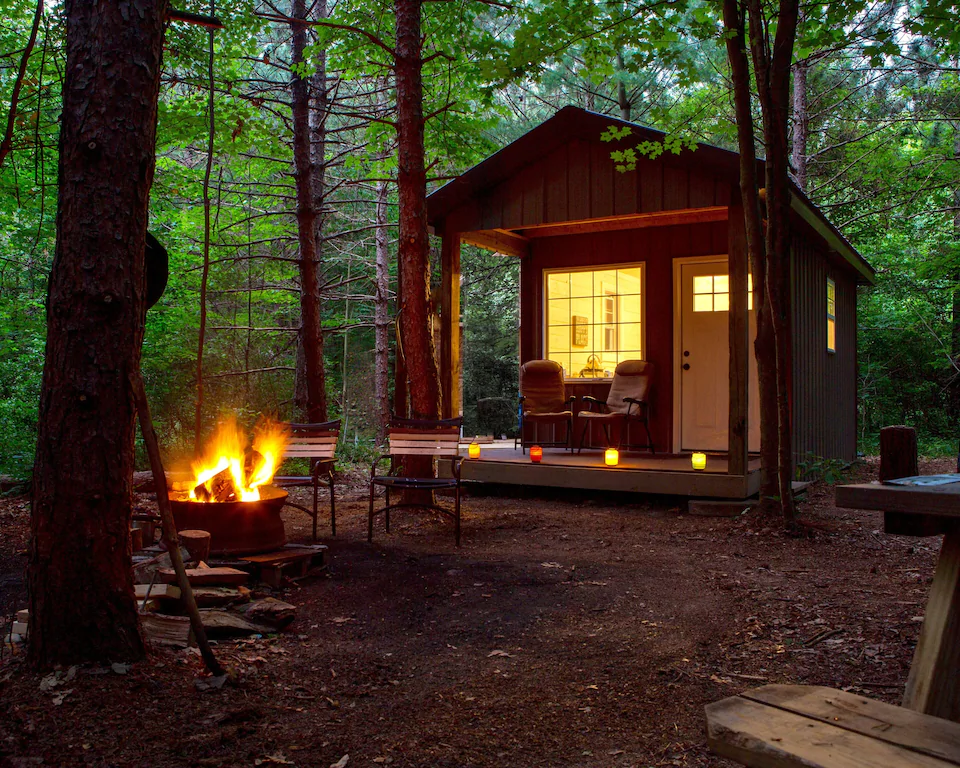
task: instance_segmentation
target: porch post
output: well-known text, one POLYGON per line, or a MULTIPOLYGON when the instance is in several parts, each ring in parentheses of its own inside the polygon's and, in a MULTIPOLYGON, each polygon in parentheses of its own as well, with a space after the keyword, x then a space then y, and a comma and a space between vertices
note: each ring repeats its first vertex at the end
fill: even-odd
POLYGON ((729 327, 729 384, 728 473, 732 475, 746 475, 748 463, 748 391, 750 346, 748 312, 748 285, 749 261, 746 242, 744 212, 739 188, 731 190, 731 201, 728 218, 729 327))
POLYGON ((442 234, 441 257, 441 283, 440 308, 441 330, 440 359, 439 363, 442 398, 442 418, 451 418, 459 416, 461 412, 461 361, 460 304, 461 248, 460 233, 445 227, 442 234))

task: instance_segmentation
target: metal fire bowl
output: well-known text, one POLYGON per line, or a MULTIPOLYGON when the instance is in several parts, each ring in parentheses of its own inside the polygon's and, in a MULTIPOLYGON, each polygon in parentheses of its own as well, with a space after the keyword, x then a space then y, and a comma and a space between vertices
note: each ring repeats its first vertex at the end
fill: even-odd
POLYGON ((280 512, 288 496, 287 492, 273 486, 262 486, 260 490, 261 498, 257 501, 212 502, 206 503, 192 501, 175 492, 169 496, 177 530, 199 529, 211 533, 211 555, 244 555, 279 549, 286 543, 284 527, 280 512))

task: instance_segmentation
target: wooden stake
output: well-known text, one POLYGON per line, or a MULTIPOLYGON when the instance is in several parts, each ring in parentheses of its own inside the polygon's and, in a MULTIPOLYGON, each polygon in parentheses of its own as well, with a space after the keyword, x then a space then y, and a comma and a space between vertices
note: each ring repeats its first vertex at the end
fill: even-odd
POLYGON ((159 445, 150 414, 141 372, 137 368, 130 377, 141 428, 155 480, 157 499, 161 518, 163 539, 166 543, 181 592, 181 596, 187 611, 195 638, 202 657, 209 671, 215 676, 224 676, 225 672, 214 655, 208 642, 202 621, 182 559, 176 528, 170 504, 166 480, 159 449, 159 445))

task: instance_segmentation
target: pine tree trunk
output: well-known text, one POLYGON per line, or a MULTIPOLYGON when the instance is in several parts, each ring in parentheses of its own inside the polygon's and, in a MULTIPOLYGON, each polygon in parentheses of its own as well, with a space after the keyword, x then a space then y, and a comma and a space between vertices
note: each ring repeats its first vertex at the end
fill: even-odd
MULTIPOLYGON (((396 64, 395 68, 397 104, 399 229, 398 259, 402 290, 399 296, 401 337, 409 387, 408 397, 412 414, 415 418, 436 419, 440 413, 440 383, 431 330, 429 247, 427 225, 421 41, 421 0, 395 0, 396 28, 396 64)), ((405 463, 406 474, 426 478, 434 473, 432 457, 410 456, 405 463)), ((430 503, 432 493, 409 492, 404 495, 406 503, 430 503)))
POLYGON ((144 326, 146 285, 144 255, 149 194, 153 176, 161 54, 168 3, 164 0, 91 4, 67 1, 66 6, 66 61, 60 143, 56 254, 49 282, 46 353, 39 413, 39 433, 35 460, 28 578, 31 618, 30 661, 35 667, 138 659, 144 657, 132 586, 129 540, 136 408, 129 381, 139 365, 144 326))
MULTIPOLYGON (((746 36, 746 11, 737 0, 724 0, 724 25, 729 34, 726 43, 732 73, 740 155, 740 182, 744 208, 746 236, 754 283, 757 331, 754 347, 758 370, 761 444, 761 507, 768 512, 779 512, 788 526, 794 525, 796 512, 792 494, 793 457, 789 390, 790 360, 789 333, 789 190, 787 176, 786 122, 787 112, 785 108, 788 90, 784 90, 782 77, 777 78, 778 96, 772 99, 769 92, 770 62, 763 59, 762 49, 754 35, 762 33, 762 25, 753 26, 759 19, 759 2, 751 0, 751 40, 764 120, 764 135, 767 140, 766 189, 767 230, 765 237, 762 225, 746 36), (782 108, 782 114, 772 114, 773 108, 782 108)), ((790 54, 788 50, 786 60, 788 83, 790 54)), ((776 62, 782 66, 783 52, 776 62)))
POLYGON ((439 377, 430 325, 430 274, 427 223, 421 46, 421 0, 396 0, 396 86, 397 90, 399 229, 398 260, 403 282, 403 293, 400 297, 400 326, 410 388, 409 395, 413 416, 420 418, 438 418, 440 401, 439 377))
POLYGON ((625 67, 622 52, 618 51, 616 55, 616 72, 618 73, 617 92, 617 99, 620 112, 620 116, 622 120, 629 122, 631 118, 632 106, 627 93, 626 85, 623 79, 625 67))
POLYGON ((389 371, 389 290, 388 205, 388 183, 384 180, 376 183, 376 209, 375 213, 376 227, 375 239, 376 243, 375 328, 375 395, 377 414, 377 430, 376 437, 378 446, 384 444, 386 436, 386 424, 390 414, 389 371))
MULTIPOLYGON (((303 367, 307 398, 303 416, 310 422, 325 421, 327 416, 321 316, 321 302, 319 291, 318 211, 316 205, 316 170, 311 142, 310 103, 309 80, 294 71, 291 84, 293 123, 293 142, 297 206, 296 213, 300 251, 299 263, 301 286, 300 296, 301 314, 300 343, 303 353, 303 367)), ((307 38, 307 25, 292 23, 292 63, 295 68, 303 65, 307 38)), ((291 17, 297 19, 306 19, 306 0, 292 0, 291 17)))
MULTIPOLYGON (((765 162, 767 223, 765 248, 766 280, 765 284, 767 319, 764 330, 770 337, 764 339, 765 356, 769 354, 772 343, 776 406, 768 416, 776 420, 764 436, 776 446, 776 460, 762 481, 761 496, 776 501, 770 508, 778 507, 787 527, 795 527, 797 514, 792 491, 793 474, 792 411, 790 399, 792 374, 790 276, 791 244, 788 127, 792 52, 798 21, 798 0, 781 0, 778 7, 775 41, 769 49, 766 35, 769 29, 761 0, 750 0, 750 34, 759 103, 761 108, 766 154, 765 162)), ((761 408, 771 392, 761 391, 761 408)))
POLYGON ((800 189, 805 191, 807 184, 807 153, 809 133, 809 120, 807 78, 810 63, 808 59, 796 63, 793 67, 793 123, 792 162, 795 180, 800 189))

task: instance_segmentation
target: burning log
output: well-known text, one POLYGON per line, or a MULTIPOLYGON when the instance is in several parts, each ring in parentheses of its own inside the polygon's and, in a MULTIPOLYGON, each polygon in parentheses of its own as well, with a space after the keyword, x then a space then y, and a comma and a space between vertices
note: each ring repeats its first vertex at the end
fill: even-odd
POLYGON ((237 500, 237 490, 229 467, 216 474, 205 483, 198 484, 194 489, 194 495, 200 502, 227 502, 237 500))

